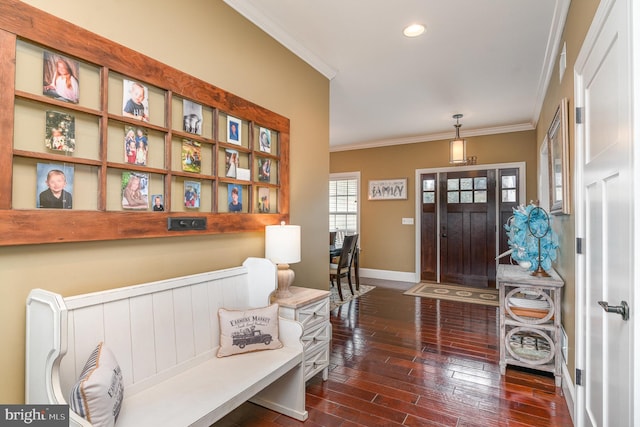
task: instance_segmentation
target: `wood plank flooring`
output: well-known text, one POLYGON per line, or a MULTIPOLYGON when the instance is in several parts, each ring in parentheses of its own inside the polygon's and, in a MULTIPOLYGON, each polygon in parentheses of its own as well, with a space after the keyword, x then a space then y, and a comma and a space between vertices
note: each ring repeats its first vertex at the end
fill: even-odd
POLYGON ((303 423, 249 403, 244 404, 214 426, 341 426, 452 426, 463 427, 512 426, 573 426, 562 390, 555 387, 553 377, 548 374, 509 367, 504 378, 499 371, 498 311, 493 307, 404 296, 403 289, 376 285, 376 289, 332 311, 333 338, 329 379, 324 383, 320 374, 308 381, 306 401, 310 419, 303 423))

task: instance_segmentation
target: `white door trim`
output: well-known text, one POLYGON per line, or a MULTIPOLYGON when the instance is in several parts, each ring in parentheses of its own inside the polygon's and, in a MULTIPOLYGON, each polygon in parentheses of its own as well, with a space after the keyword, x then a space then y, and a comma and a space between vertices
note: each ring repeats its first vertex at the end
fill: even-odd
MULTIPOLYGON (((631 131, 633 159, 633 181, 635 185, 633 191, 634 196, 633 207, 633 230, 635 246, 632 258, 635 266, 640 266, 640 186, 636 184, 640 183, 640 150, 638 146, 640 142, 640 26, 640 4, 635 0, 631 5, 630 23, 631 41, 631 64, 633 96, 632 104, 631 131)), ((633 400, 634 416, 633 421, 635 426, 640 425, 640 387, 640 364, 635 363, 640 353, 640 328, 636 320, 636 328, 631 332, 634 340, 632 352, 634 362, 632 375, 633 387, 633 400)), ((632 307, 636 310, 640 309, 640 291, 638 287, 638 277, 640 269, 636 268, 634 272, 633 283, 631 294, 632 307)), ((631 314, 637 317, 636 311, 631 314)))

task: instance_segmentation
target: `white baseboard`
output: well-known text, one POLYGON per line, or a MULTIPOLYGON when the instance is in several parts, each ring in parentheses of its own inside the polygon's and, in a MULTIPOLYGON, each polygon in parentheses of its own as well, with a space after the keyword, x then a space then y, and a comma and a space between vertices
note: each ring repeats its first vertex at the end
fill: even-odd
POLYGON ((415 283, 419 283, 419 280, 416 280, 416 274, 413 272, 404 272, 385 270, 378 270, 374 269, 360 268, 359 273, 360 277, 395 281, 415 283))
POLYGON ((575 386, 572 381, 570 373, 566 364, 564 362, 562 365, 562 389, 570 414, 572 420, 575 426, 575 413, 574 415, 575 407, 575 386))

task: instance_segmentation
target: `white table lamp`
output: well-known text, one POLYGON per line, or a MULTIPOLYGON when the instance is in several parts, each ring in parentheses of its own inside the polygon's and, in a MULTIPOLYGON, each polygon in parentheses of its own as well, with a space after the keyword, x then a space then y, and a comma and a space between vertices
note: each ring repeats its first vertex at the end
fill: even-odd
POLYGON ((276 264, 278 269, 278 285, 276 293, 276 298, 286 298, 292 295, 289 288, 293 282, 295 274, 294 271, 289 269, 289 264, 296 263, 301 261, 300 239, 300 226, 294 225, 285 225, 284 221, 279 225, 272 225, 266 226, 265 235, 265 257, 276 264))

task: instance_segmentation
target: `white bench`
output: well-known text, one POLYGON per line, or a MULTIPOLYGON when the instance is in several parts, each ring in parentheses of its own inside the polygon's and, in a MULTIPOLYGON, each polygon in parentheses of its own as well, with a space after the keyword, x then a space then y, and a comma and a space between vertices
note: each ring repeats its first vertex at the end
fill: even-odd
MULTIPOLYGON (((279 318, 279 334, 284 348, 242 354, 221 358, 216 357, 219 341, 218 308, 242 309, 268 306, 270 293, 276 288, 276 267, 270 260, 249 258, 239 267, 64 298, 57 294, 40 289, 32 290, 27 301, 26 348, 26 404, 66 404, 72 387, 77 380, 89 355, 101 340, 112 350, 122 370, 124 385, 124 399, 116 427, 211 425, 247 400, 302 421, 307 418, 303 366, 302 327, 298 322, 279 318)), ((70 411, 71 425, 90 426, 87 421, 70 411)))

